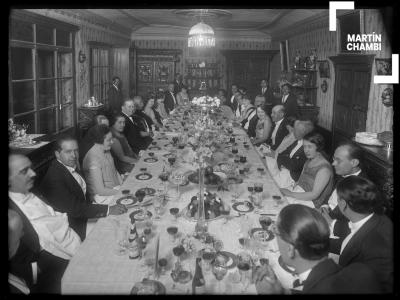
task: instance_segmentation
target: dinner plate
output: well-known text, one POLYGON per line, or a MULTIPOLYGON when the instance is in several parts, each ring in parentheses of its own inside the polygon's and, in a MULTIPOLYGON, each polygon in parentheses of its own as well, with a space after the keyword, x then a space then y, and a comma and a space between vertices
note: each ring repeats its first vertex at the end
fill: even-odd
POLYGON ((254 210, 254 207, 252 203, 248 201, 244 201, 242 202, 237 202, 232 205, 232 208, 237 211, 243 213, 250 212, 254 210))
POLYGON ((157 146, 152 146, 147 149, 149 150, 161 150, 161 148, 157 146))
POLYGON ((154 163, 158 161, 158 159, 153 157, 147 157, 149 158, 145 158, 144 161, 148 163, 154 163))
POLYGON ((127 207, 131 206, 137 203, 137 198, 131 195, 127 195, 129 196, 124 196, 120 198, 115 202, 122 205, 125 205, 127 207))
POLYGON ((287 272, 295 276, 296 275, 297 275, 294 269, 295 268, 290 267, 284 263, 283 258, 282 260, 282 256, 279 256, 278 261, 279 264, 281 268, 285 270, 287 272))
POLYGON ((156 192, 156 190, 152 188, 146 187, 138 189, 135 193, 135 196, 137 196, 138 191, 140 191, 144 190, 145 192, 145 196, 154 195, 156 192))
POLYGON ((135 176, 135 178, 139 180, 150 180, 152 177, 152 175, 148 173, 141 173, 135 176))
POLYGON ((272 240, 274 238, 274 234, 270 231, 269 230, 265 230, 262 228, 252 228, 250 232, 251 237, 257 241, 263 244, 268 242, 272 240))
MULTIPOLYGON (((143 209, 139 209, 129 214, 131 220, 133 218, 137 221, 143 221, 145 217, 143 209)), ((152 217, 152 213, 151 212, 147 210, 147 215, 150 219, 152 217)))
POLYGON ((164 285, 160 282, 155 280, 143 279, 142 282, 137 282, 132 289, 130 294, 139 295, 162 295, 166 294, 166 289, 164 285))
POLYGON ((237 264, 238 260, 236 255, 230 252, 226 251, 221 251, 216 254, 216 258, 215 259, 220 255, 224 257, 225 259, 225 268, 230 269, 231 269, 237 266, 237 264))
POLYGON ((173 176, 175 175, 171 174, 168 179, 170 183, 174 184, 174 185, 185 186, 189 184, 189 181, 186 175, 182 174, 182 177, 175 177, 173 176))

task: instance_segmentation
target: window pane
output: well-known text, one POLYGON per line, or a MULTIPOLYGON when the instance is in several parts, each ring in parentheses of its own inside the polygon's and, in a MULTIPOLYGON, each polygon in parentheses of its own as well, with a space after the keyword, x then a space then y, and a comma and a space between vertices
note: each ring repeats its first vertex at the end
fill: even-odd
POLYGON ((28 127, 26 133, 31 134, 36 133, 35 126, 35 120, 34 122, 35 113, 31 113, 26 115, 14 117, 14 123, 21 125, 24 124, 28 125, 28 127))
POLYGON ((70 79, 66 79, 58 80, 59 83, 58 88, 59 98, 58 96, 59 101, 63 104, 72 102, 73 86, 73 82, 72 78, 70 79))
POLYGON ((11 47, 11 68, 12 70, 11 75, 13 80, 26 79, 33 79, 32 50, 28 48, 21 48, 11 47))
POLYGON ((15 40, 19 40, 33 42, 33 26, 31 23, 27 23, 19 20, 12 20, 11 25, 11 39, 15 40))
POLYGON ((38 78, 49 78, 54 77, 54 53, 53 51, 39 50, 37 51, 38 55, 38 78))
POLYGON ((44 110, 39 112, 39 133, 43 133, 47 134, 50 133, 54 133, 56 130, 56 121, 55 108, 51 109, 44 110))
POLYGON ((63 106, 60 115, 59 130, 60 130, 74 126, 73 125, 73 109, 72 104, 70 105, 63 106))
POLYGON ((70 34, 69 32, 57 29, 56 32, 56 39, 57 45, 62 46, 70 47, 70 34))
POLYGON ((37 43, 54 45, 53 36, 53 29, 51 28, 45 27, 40 25, 36 25, 36 41, 37 43))
POLYGON ((72 77, 72 53, 60 53, 59 51, 58 56, 58 77, 72 77))
POLYGON ((34 82, 20 82, 16 83, 13 83, 13 110, 14 114, 17 114, 33 110, 34 108, 34 91, 33 86, 34 82))
POLYGON ((49 106, 55 104, 55 80, 41 80, 39 81, 38 82, 39 93, 38 104, 38 108, 44 108, 49 106))

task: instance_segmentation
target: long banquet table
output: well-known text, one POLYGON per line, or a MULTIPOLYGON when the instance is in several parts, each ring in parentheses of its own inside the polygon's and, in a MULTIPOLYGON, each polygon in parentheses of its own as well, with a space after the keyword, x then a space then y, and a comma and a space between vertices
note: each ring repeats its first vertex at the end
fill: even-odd
MULTIPOLYGON (((171 276, 171 270, 176 259, 172 253, 173 243, 165 228, 176 225, 181 234, 193 234, 196 223, 181 215, 177 220, 168 212, 170 208, 177 207, 181 210, 187 206, 192 196, 196 195, 199 189, 198 184, 190 183, 186 186, 181 186, 179 199, 177 199, 176 186, 168 181, 168 188, 170 192, 170 199, 165 206, 165 212, 159 220, 152 218, 152 236, 148 242, 141 259, 130 259, 128 255, 117 255, 117 221, 129 222, 129 213, 138 208, 130 208, 126 214, 99 219, 94 228, 87 237, 69 263, 62 279, 62 294, 129 294, 134 284, 151 275, 150 269, 144 265, 145 257, 151 257, 155 252, 157 236, 160 237, 159 258, 167 258, 168 262, 166 273, 156 278, 165 286, 167 294, 192 294, 192 284, 191 280, 185 284, 174 282, 171 276)), ((187 162, 185 155, 187 148, 182 149, 175 149, 171 144, 172 137, 181 134, 182 130, 179 119, 169 121, 173 125, 162 135, 158 133, 154 138, 159 149, 146 150, 119 190, 129 189, 133 192, 142 187, 150 187, 158 190, 163 189, 163 183, 159 178, 159 174, 167 163, 164 155, 174 148, 178 157, 175 168, 184 172, 196 169, 193 165, 187 162), (147 168, 147 172, 151 174, 152 178, 148 180, 139 180, 135 178, 143 167, 147 168), (157 162, 149 163, 145 162, 149 152, 154 152, 157 162)), ((233 127, 236 140, 240 153, 246 153, 251 172, 244 177, 243 183, 238 185, 235 192, 239 194, 239 201, 248 200, 250 195, 247 189, 248 183, 259 181, 263 182, 264 189, 262 194, 263 206, 261 213, 269 213, 274 221, 278 213, 288 203, 269 173, 263 160, 252 145, 247 151, 243 146, 243 141, 248 141, 246 133, 239 127, 233 127), (257 167, 263 167, 266 171, 261 176, 257 171, 257 167), (280 195, 283 201, 276 202, 271 196, 280 195)), ((221 218, 208 222, 208 232, 223 242, 223 250, 236 254, 246 251, 240 244, 238 240, 242 236, 241 229, 242 218, 247 218, 249 228, 261 227, 258 220, 261 212, 253 210, 244 217, 221 218)), ((262 251, 264 257, 268 259, 278 278, 285 288, 291 288, 294 277, 283 269, 278 262, 279 253, 275 237, 262 251)), ((222 281, 223 293, 232 294, 256 294, 255 284, 251 284, 246 287, 241 284, 232 283, 230 274, 239 271, 237 267, 230 269, 222 281)), ((238 212, 232 209, 233 190, 231 185, 228 191, 219 191, 215 188, 206 188, 220 197, 231 205, 230 216, 238 216, 238 212)), ((211 271, 203 269, 203 273, 206 283, 206 293, 216 293, 216 287, 217 281, 211 271)), ((194 274, 195 268, 195 254, 182 261, 184 268, 194 274)), ((196 250, 204 246, 199 241, 195 240, 196 250)), ((233 163, 233 155, 227 152, 227 159, 233 163)), ((146 207, 154 216, 155 212, 153 206, 146 207)), ((119 192, 114 198, 114 202, 123 195, 119 192)), ((136 221, 139 232, 140 224, 136 221)))

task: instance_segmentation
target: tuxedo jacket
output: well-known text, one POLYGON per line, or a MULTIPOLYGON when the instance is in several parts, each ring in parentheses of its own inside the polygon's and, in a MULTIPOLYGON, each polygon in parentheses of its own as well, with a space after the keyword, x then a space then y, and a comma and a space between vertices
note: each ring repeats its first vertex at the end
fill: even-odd
POLYGON ((70 227, 75 230, 83 241, 86 235, 86 226, 88 218, 98 218, 107 216, 108 205, 95 204, 91 203, 83 192, 81 187, 66 167, 57 160, 54 160, 48 169, 39 187, 40 191, 46 198, 51 206, 57 211, 67 214, 70 227))
MULTIPOLYGON (((10 269, 15 271, 14 273, 20 275, 27 283, 31 290, 41 293, 61 293, 61 279, 68 264, 68 260, 63 259, 53 255, 45 250, 41 250, 38 235, 30 222, 20 208, 9 198, 9 208, 15 210, 21 217, 23 224, 24 235, 21 238, 20 245, 17 252, 10 262, 10 269), (38 275, 36 286, 32 290, 30 284, 32 284, 32 272, 31 263, 36 262, 41 272, 38 275)), ((35 193, 41 200, 48 204, 43 198, 35 193)))
MULTIPOLYGON (((267 145, 268 143, 271 147, 271 149, 275 151, 281 143, 285 136, 289 134, 289 133, 286 127, 287 121, 287 120, 285 117, 280 124, 278 129, 276 133, 275 140, 275 144, 272 144, 272 140, 271 136, 267 141, 267 145)), ((272 130, 271 135, 275 128, 276 124, 274 121, 272 130)))
POLYGON ((124 134, 128 141, 128 142, 135 154, 138 154, 140 150, 142 150, 146 149, 153 139, 149 137, 143 137, 140 135, 140 131, 144 131, 144 130, 141 117, 140 117, 136 115, 132 115, 132 120, 127 116, 124 113, 125 123, 124 134))
POLYGON ((256 130, 257 124, 259 119, 257 115, 256 115, 250 120, 247 132, 249 137, 256 137, 256 130))
POLYGON ((287 98, 285 103, 282 103, 282 97, 279 99, 277 104, 281 104, 284 106, 285 110, 285 116, 287 117, 291 116, 298 117, 299 115, 298 107, 297 103, 297 99, 295 95, 290 93, 288 97, 287 98))
POLYGON ((226 104, 227 105, 232 109, 232 110, 234 114, 235 114, 238 104, 238 102, 236 98, 235 97, 232 104, 231 99, 233 95, 230 95, 228 99, 227 97, 226 104))
POLYGON ((374 273, 369 267, 361 263, 355 263, 345 267, 338 266, 332 259, 326 259, 313 267, 309 275, 303 284, 302 294, 355 294, 378 293, 382 292, 377 281, 376 275, 374 273))
POLYGON ((259 91, 260 95, 264 96, 266 101, 264 102, 267 103, 274 103, 274 97, 273 93, 272 88, 268 87, 266 91, 263 94, 262 91, 262 87, 259 91))
POLYGON ((369 266, 375 273, 384 292, 393 292, 393 228, 392 221, 385 215, 374 214, 351 238, 343 250, 339 257, 339 264, 342 266, 347 266, 354 263, 363 263, 369 266))
POLYGON ((109 109, 110 110, 109 112, 110 114, 114 114, 120 112, 123 100, 123 95, 121 89, 118 89, 118 90, 112 85, 109 89, 107 93, 109 109))
MULTIPOLYGON (((171 91, 166 91, 165 93, 164 106, 167 113, 168 115, 175 107, 175 103, 173 97, 170 92, 171 91)), ((175 96, 175 100, 176 100, 176 96, 174 95, 175 96)))
POLYGON ((290 171, 290 176, 291 176, 293 180, 297 182, 301 174, 304 164, 305 163, 307 159, 304 152, 304 147, 302 146, 295 152, 291 158, 290 159, 290 154, 297 144, 297 140, 293 143, 286 149, 278 155, 277 160, 277 164, 279 168, 284 167, 290 171))

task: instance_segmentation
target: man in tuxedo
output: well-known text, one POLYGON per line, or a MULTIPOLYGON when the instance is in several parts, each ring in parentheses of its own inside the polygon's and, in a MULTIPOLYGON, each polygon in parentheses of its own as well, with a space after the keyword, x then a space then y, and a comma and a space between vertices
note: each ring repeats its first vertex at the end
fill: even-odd
POLYGON ((70 225, 79 235, 82 241, 86 236, 86 226, 89 218, 97 218, 104 217, 108 215, 118 215, 126 212, 125 206, 118 204, 111 206, 91 203, 86 196, 86 184, 80 171, 78 159, 78 145, 77 140, 69 136, 61 136, 56 140, 55 159, 50 165, 40 185, 39 189, 56 211, 67 213, 70 225))
POLYGON ((299 112, 298 111, 297 100, 295 95, 291 93, 291 86, 288 84, 284 84, 282 87, 282 97, 279 104, 281 104, 285 107, 286 117, 291 116, 298 117, 299 112))
POLYGON ((126 99, 123 103, 122 108, 121 106, 121 111, 125 118, 125 123, 124 134, 128 141, 128 142, 135 154, 138 154, 140 150, 143 150, 147 148, 149 143, 146 138, 151 136, 152 132, 143 131, 143 126, 140 121, 136 118, 132 117, 136 109, 133 99, 126 99))
POLYGON ((271 114, 271 118, 273 122, 273 130, 271 136, 271 137, 267 142, 268 146, 269 144, 271 148, 274 152, 276 149, 281 143, 285 136, 289 133, 286 126, 285 111, 285 109, 283 105, 277 105, 273 107, 271 114))
POLYGON ((31 192, 36 174, 32 169, 30 160, 25 155, 10 153, 9 158, 9 207, 17 212, 21 217, 23 222, 24 232, 21 243, 27 251, 24 253, 19 253, 15 263, 21 263, 29 261, 36 261, 38 274, 36 291, 44 293, 60 293, 61 287, 61 279, 69 260, 76 252, 81 243, 79 236, 69 225, 67 215, 62 213, 56 212, 42 199, 38 195, 31 192))
POLYGON ((121 88, 121 81, 119 77, 113 77, 112 80, 112 84, 107 93, 108 116, 109 118, 114 114, 120 112, 121 104, 122 106, 123 96, 121 88))
POLYGON ((261 86, 261 90, 260 95, 264 96, 266 100, 266 103, 272 105, 274 101, 274 98, 272 90, 268 85, 268 81, 266 79, 262 79, 260 85, 261 86))
MULTIPOLYGON (((276 224, 273 228, 283 263, 294 268, 298 278, 293 281, 291 288, 292 294, 337 294, 378 293, 382 292, 379 287, 375 274, 369 267, 361 263, 355 263, 345 267, 337 265, 332 259, 328 258, 329 240, 329 227, 321 215, 315 210, 309 207, 298 204, 292 204, 283 208, 279 214, 276 224)), ((270 265, 265 264, 257 268, 253 276, 256 286, 258 294, 282 293, 282 288, 280 283, 270 265)))
POLYGON ((227 102, 227 106, 228 104, 231 108, 234 113, 237 109, 238 103, 238 99, 237 101, 236 96, 240 93, 238 89, 238 85, 234 83, 234 84, 231 85, 231 94, 227 102))
POLYGON ((165 90, 165 96, 164 103, 165 109, 168 115, 177 105, 177 102, 176 97, 174 93, 174 89, 175 85, 174 83, 170 83, 169 85, 168 83, 168 88, 166 92, 165 90))
POLYGON ((181 91, 183 84, 183 78, 181 74, 177 73, 176 73, 174 81, 174 93, 173 91, 175 98, 180 91, 181 91))
POLYGON ((337 186, 337 199, 339 208, 342 213, 350 221, 349 226, 351 231, 342 242, 339 254, 339 264, 342 266, 347 266, 353 263, 363 263, 369 266, 375 273, 384 292, 389 293, 393 292, 393 226, 391 221, 386 215, 376 213, 376 208, 382 206, 382 199, 379 194, 377 187, 370 181, 359 176, 350 176, 341 180, 337 186))
POLYGON ((303 145, 303 137, 314 129, 314 126, 312 122, 308 120, 301 121, 297 120, 294 127, 294 134, 296 141, 286 149, 278 155, 276 161, 279 172, 277 173, 273 171, 273 175, 276 181, 280 188, 284 188, 290 186, 296 182, 299 178, 301 174, 304 164, 307 159, 304 152, 303 145))

